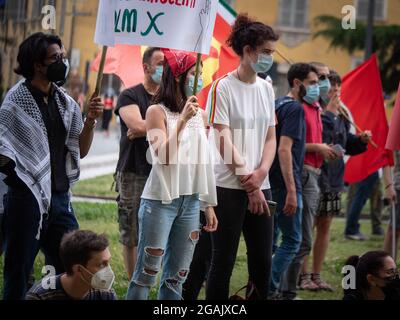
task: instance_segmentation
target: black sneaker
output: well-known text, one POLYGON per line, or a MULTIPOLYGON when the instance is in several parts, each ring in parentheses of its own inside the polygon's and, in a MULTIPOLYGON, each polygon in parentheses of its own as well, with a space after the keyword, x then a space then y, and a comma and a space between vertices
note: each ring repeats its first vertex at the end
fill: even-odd
POLYGON ((298 298, 296 293, 292 292, 282 292, 281 294, 282 300, 300 300, 302 299, 298 298))

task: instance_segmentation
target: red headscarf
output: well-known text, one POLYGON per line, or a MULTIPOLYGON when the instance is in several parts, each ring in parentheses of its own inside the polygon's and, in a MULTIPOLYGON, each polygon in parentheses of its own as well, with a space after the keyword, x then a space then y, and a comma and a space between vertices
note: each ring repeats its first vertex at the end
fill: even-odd
POLYGON ((179 76, 184 73, 194 65, 195 65, 197 60, 197 56, 193 53, 186 52, 184 51, 180 51, 169 49, 162 49, 163 54, 164 52, 165 58, 171 69, 173 74, 175 77, 179 76))

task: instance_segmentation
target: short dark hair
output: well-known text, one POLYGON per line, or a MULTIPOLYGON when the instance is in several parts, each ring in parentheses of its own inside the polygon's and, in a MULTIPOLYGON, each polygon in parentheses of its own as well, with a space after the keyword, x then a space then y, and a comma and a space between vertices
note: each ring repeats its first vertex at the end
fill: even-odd
POLYGON ((342 80, 339 74, 335 71, 331 69, 328 78, 330 81, 331 85, 337 85, 341 86, 342 84, 342 80))
POLYGON ((83 230, 75 230, 68 233, 63 236, 60 247, 60 257, 64 267, 68 275, 72 275, 73 273, 72 267, 78 264, 86 266, 88 262, 92 257, 92 253, 104 251, 109 245, 109 242, 107 238, 103 233, 99 235, 91 231, 83 230))
POLYGON ((261 45, 266 41, 276 41, 280 38, 274 31, 271 27, 261 22, 256 21, 249 18, 247 14, 239 14, 232 28, 231 33, 226 43, 233 49, 235 53, 241 57, 243 56, 243 49, 247 44, 254 50, 261 45))
POLYGON ((33 34, 27 38, 20 44, 18 53, 17 58, 18 65, 14 72, 19 75, 21 75, 28 80, 32 80, 34 76, 34 63, 43 63, 47 55, 47 51, 50 45, 57 44, 62 49, 62 42, 60 38, 56 35, 41 33, 43 32, 39 32, 33 34))
POLYGON ((175 78, 169 65, 165 59, 164 65, 164 69, 162 78, 160 86, 152 101, 154 104, 158 104, 162 103, 172 112, 181 113, 188 97, 186 96, 185 89, 185 82, 190 69, 195 65, 189 67, 184 73, 179 76, 179 81, 180 82, 176 83, 175 78), (184 101, 180 102, 177 99, 177 90, 178 88, 184 101))
POLYGON ((152 56, 153 56, 154 52, 159 51, 161 51, 162 50, 158 47, 148 47, 145 51, 143 55, 142 62, 144 64, 150 64, 152 56))
POLYGON ((310 64, 306 63, 296 63, 291 66, 287 74, 287 77, 290 88, 293 88, 294 84, 294 80, 297 79, 301 81, 305 80, 308 76, 310 72, 314 72, 318 75, 316 68, 314 67, 310 64))

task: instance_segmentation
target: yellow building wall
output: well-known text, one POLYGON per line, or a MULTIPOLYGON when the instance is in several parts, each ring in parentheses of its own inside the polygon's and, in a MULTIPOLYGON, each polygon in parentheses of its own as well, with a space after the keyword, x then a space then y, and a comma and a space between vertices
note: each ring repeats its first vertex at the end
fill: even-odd
MULTIPOLYGON (((13 21, 8 21, 8 37, 12 39, 15 44, 7 47, 6 52, 3 52, 3 82, 5 87, 12 85, 18 80, 18 76, 9 70, 16 68, 16 60, 19 46, 22 41, 31 34, 38 32, 53 33, 60 36, 67 51, 70 49, 70 39, 72 28, 72 14, 73 0, 66 0, 66 10, 64 26, 64 32, 61 36, 61 1, 56 1, 56 30, 43 30, 41 22, 36 23, 28 22, 31 18, 32 6, 34 0, 28 0, 27 16, 29 20, 24 24, 20 24, 15 25, 13 21)), ((96 23, 98 4, 98 0, 86 0, 82 1, 78 0, 76 4, 76 11, 81 12, 90 13, 90 16, 79 16, 75 17, 73 43, 72 47, 80 50, 80 58, 79 73, 84 77, 86 61, 92 61, 99 50, 98 46, 94 42, 94 36, 96 23)), ((94 89, 96 74, 91 72, 89 79, 90 88, 94 89)), ((5 29, 0 24, 0 36, 5 35, 5 29)), ((0 43, 2 50, 5 43, 0 43)))
MULTIPOLYGON (((73 47, 80 49, 80 66, 79 70, 82 77, 85 73, 85 69, 86 61, 92 62, 97 54, 100 50, 99 46, 94 43, 94 38, 96 23, 98 7, 98 0, 87 0, 86 3, 82 3, 77 7, 79 11, 86 12, 90 12, 92 16, 76 17, 75 20, 75 34, 74 36, 73 47)), ((97 73, 93 72, 89 72, 89 86, 91 91, 93 91, 95 86, 96 81, 97 73)))
MULTIPOLYGON (((305 41, 294 47, 286 47, 281 40, 278 44, 278 49, 287 57, 294 61, 300 62, 319 61, 324 62, 343 75, 350 71, 352 64, 352 57, 344 50, 329 49, 329 42, 323 38, 312 39, 313 33, 318 29, 314 23, 314 18, 325 13, 341 17, 341 10, 344 5, 355 4, 356 0, 309 0, 309 12, 308 21, 310 28, 310 34, 305 41)), ((91 16, 75 17, 73 47, 80 50, 80 59, 79 74, 84 77, 86 61, 92 61, 100 49, 94 42, 94 37, 98 5, 98 0, 77 0, 76 11, 90 13, 91 16)), ((250 15, 276 28, 278 24, 280 0, 236 0, 234 8, 237 12, 246 12, 250 15)), ((13 22, 9 22, 9 36, 15 38, 16 44, 8 48, 3 64, 3 78, 5 86, 10 82, 14 84, 18 77, 11 72, 11 81, 9 81, 10 72, 10 60, 14 69, 19 45, 26 36, 38 31, 42 31, 41 22, 36 24, 28 23, 25 27, 21 25, 14 27, 13 22)), ((400 0, 387 0, 387 20, 383 23, 394 24, 400 24, 400 0)), ((64 33, 61 37, 67 50, 70 48, 70 37, 72 17, 71 16, 73 0, 67 0, 64 33)), ((61 10, 61 0, 56 0, 56 11, 57 17, 55 34, 60 34, 61 10)), ((93 91, 97 74, 90 71, 89 84, 93 91)), ((28 19, 30 16, 33 0, 28 0, 28 19)), ((278 63, 285 62, 276 53, 275 58, 278 63)), ((356 56, 362 57, 364 53, 358 52, 356 56)), ((0 35, 5 31, 0 29, 0 35)))

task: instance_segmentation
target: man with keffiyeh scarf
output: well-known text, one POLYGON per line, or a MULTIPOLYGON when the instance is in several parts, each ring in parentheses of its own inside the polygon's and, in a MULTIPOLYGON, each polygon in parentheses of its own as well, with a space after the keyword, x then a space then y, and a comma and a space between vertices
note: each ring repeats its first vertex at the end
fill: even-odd
POLYGON ((17 58, 18 66, 15 72, 24 78, 8 92, 0 108, 0 172, 7 176, 4 180, 8 187, 8 192, 4 200, 4 220, 3 224, 5 253, 4 270, 4 300, 23 299, 28 288, 28 279, 39 249, 43 251, 46 259, 46 265, 52 266, 57 274, 64 271, 59 256, 59 246, 62 236, 67 232, 79 227, 70 202, 70 187, 79 179, 80 159, 87 155, 93 139, 93 131, 97 118, 101 115, 103 107, 100 98, 94 97, 90 100, 89 110, 86 119, 82 122, 80 107, 60 86, 66 81, 69 69, 68 61, 65 57, 63 46, 58 36, 41 33, 35 33, 21 43, 17 58))

